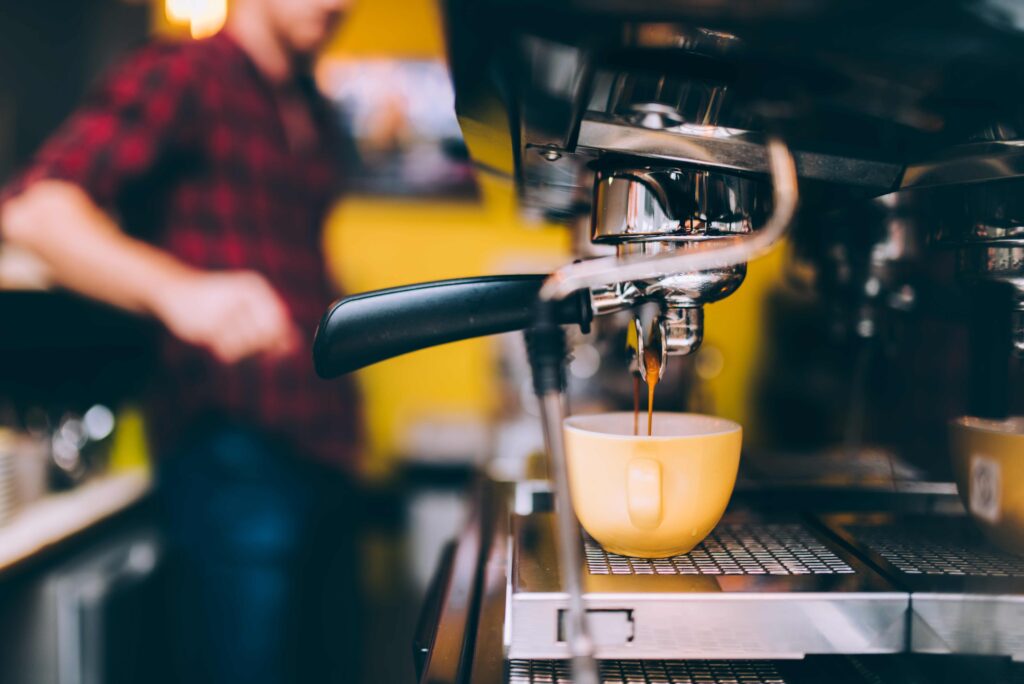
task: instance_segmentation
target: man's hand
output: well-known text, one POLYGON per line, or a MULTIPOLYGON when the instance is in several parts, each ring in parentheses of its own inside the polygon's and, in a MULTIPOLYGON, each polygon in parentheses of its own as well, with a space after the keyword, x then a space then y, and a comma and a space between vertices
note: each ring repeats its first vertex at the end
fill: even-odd
POLYGON ((282 299, 262 275, 249 271, 213 272, 191 271, 174 279, 173 283, 154 293, 152 311, 174 335, 187 342, 207 349, 224 363, 234 363, 248 357, 259 355, 281 356, 294 352, 300 344, 300 336, 282 299))
POLYGON ((0 237, 40 257, 56 283, 91 297, 137 313, 156 315, 179 339, 208 349, 220 360, 228 364, 258 354, 284 355, 296 350, 301 338, 282 299, 262 275, 249 271, 207 272, 190 267, 164 251, 125 234, 79 187, 63 181, 47 180, 34 183, 20 195, 0 205, 0 237))

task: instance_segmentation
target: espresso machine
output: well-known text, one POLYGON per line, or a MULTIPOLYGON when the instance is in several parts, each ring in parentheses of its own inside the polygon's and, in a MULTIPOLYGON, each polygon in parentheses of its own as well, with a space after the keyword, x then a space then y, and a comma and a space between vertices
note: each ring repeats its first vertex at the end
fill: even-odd
POLYGON ((1024 5, 1013 0, 657 0, 449 0, 443 5, 457 110, 470 154, 486 182, 514 184, 522 211, 583 232, 581 258, 549 274, 471 277, 360 294, 335 303, 322 320, 314 350, 318 372, 327 379, 425 346, 523 329, 544 430, 550 480, 480 484, 471 520, 436 574, 415 647, 422 683, 699 682, 1016 682, 1024 676, 1024 556, 994 545, 978 531, 960 500, 949 465, 947 425, 957 415, 999 420, 1020 411, 1017 388, 1024 336, 1024 5), (788 278, 764 303, 764 342, 754 402, 764 418, 763 442, 747 449, 731 508, 713 533, 689 554, 654 560, 612 555, 582 532, 571 509, 561 425, 566 413, 566 328, 625 320, 635 370, 647 380, 698 351, 704 334, 704 308, 741 288, 749 262, 786 244, 788 278), (885 446, 887 477, 880 482, 854 474, 867 457, 854 432, 885 446), (837 392, 854 385, 857 402, 833 401, 837 392), (645 308, 657 311, 651 322, 629 315, 645 308))

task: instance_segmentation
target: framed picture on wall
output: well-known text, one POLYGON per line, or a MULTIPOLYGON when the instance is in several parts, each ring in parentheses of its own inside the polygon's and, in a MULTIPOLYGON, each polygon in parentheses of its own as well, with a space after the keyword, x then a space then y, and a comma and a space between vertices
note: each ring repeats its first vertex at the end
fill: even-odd
POLYGON ((445 65, 437 60, 346 59, 326 58, 317 67, 317 82, 322 91, 337 108, 345 140, 346 161, 352 191, 365 194, 411 196, 435 196, 472 199, 477 196, 476 185, 454 110, 452 85, 445 65))

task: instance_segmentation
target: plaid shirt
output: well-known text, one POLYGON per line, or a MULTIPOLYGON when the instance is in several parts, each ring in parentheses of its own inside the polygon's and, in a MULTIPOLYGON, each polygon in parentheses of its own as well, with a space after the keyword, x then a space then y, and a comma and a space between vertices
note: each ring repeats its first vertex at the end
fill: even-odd
POLYGON ((331 114, 307 77, 279 87, 265 79, 243 51, 225 34, 201 41, 146 46, 120 64, 39 151, 31 166, 3 193, 9 197, 33 181, 45 178, 72 181, 115 216, 125 230, 164 248, 184 262, 207 270, 252 269, 262 273, 278 290, 307 339, 295 356, 277 361, 250 359, 230 367, 220 364, 208 353, 165 336, 152 418, 160 440, 171 440, 206 421, 224 421, 257 427, 268 434, 286 439, 298 450, 329 461, 351 463, 360 421, 353 389, 347 382, 324 382, 315 377, 310 351, 315 326, 332 298, 319 250, 322 221, 340 185, 331 114), (285 86, 311 114, 316 129, 300 149, 289 138, 281 105, 285 86))

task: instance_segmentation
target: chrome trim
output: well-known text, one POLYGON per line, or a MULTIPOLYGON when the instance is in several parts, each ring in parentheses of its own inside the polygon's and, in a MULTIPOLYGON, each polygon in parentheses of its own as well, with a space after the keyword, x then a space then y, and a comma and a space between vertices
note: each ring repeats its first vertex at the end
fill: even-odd
POLYGON ((1024 141, 1001 141, 971 144, 952 147, 940 156, 907 166, 900 184, 901 189, 929 187, 1003 179, 1024 176, 1024 141))
MULTIPOLYGON (((682 126, 674 129, 655 130, 637 127, 590 111, 582 120, 576 150, 588 153, 620 153, 728 170, 753 173, 769 173, 772 168, 767 138, 758 133, 715 127, 682 126)), ((901 164, 798 151, 794 151, 793 155, 799 177, 878 189, 879 194, 898 188, 903 169, 901 164)))
POLYGON ((946 653, 1008 656, 1024 662, 1024 559, 999 550, 986 540, 965 516, 910 517, 885 513, 825 516, 822 520, 827 528, 910 592, 910 651, 922 653, 946 653))
POLYGON ((762 222, 770 199, 770 188, 767 183, 747 177, 712 171, 659 165, 642 167, 630 167, 601 170, 596 174, 591 239, 595 242, 619 243, 636 240, 659 240, 682 241, 730 236, 749 233, 762 222))
POLYGON ((781 239, 795 217, 798 201, 797 173, 793 157, 784 143, 777 139, 769 139, 767 146, 773 184, 773 210, 763 228, 746 236, 698 242, 686 250, 669 251, 651 256, 617 257, 606 257, 570 264, 559 269, 546 280, 539 293, 540 299, 546 301, 562 300, 577 290, 608 285, 614 283, 658 278, 674 274, 722 268, 748 261, 765 253, 781 239))

